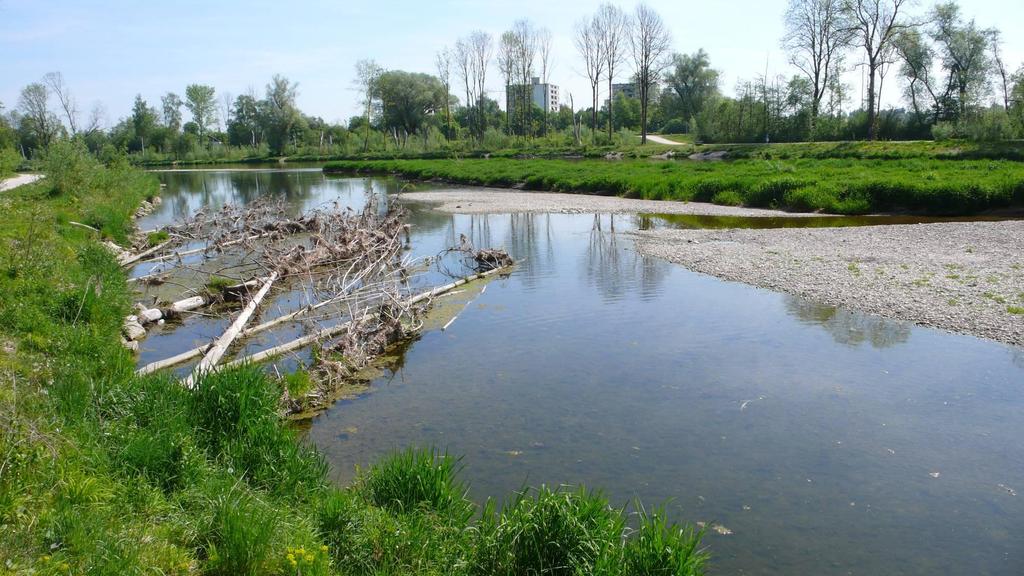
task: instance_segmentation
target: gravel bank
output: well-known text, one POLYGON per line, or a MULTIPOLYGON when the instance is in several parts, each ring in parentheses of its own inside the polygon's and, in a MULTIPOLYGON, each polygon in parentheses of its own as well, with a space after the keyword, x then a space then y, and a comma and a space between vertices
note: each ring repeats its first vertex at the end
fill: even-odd
POLYGON ((611 196, 601 196, 545 192, 522 192, 503 189, 468 188, 448 188, 419 192, 405 192, 400 195, 404 200, 434 204, 433 208, 444 212, 466 214, 529 212, 534 213, 657 213, 725 216, 801 216, 801 214, 771 210, 722 206, 706 203, 629 199, 611 196))
POLYGON ((1024 346, 1024 221, 921 224, 843 228, 751 230, 660 230, 636 232, 638 251, 684 265, 695 271, 805 297, 812 300, 933 327, 1024 346))

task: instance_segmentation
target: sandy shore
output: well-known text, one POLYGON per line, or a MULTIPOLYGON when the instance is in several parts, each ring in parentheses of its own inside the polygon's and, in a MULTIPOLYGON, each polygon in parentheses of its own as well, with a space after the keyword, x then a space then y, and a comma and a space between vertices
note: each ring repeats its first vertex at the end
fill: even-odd
MULTIPOLYGON (((1024 221, 970 222, 837 228, 742 230, 658 230, 634 232, 639 252, 676 262, 694 271, 796 295, 820 302, 923 325, 1024 346, 1024 314, 1010 312, 1024 311, 1024 221)), ((699 203, 636 200, 583 195, 455 188, 426 192, 403 193, 405 200, 433 203, 438 210, 456 213, 550 212, 555 213, 659 213, 750 216, 796 216, 778 211, 728 207, 699 203)))
POLYGON ((1024 222, 978 222, 836 228, 755 230, 661 230, 636 232, 637 246, 641 252, 684 265, 695 271, 805 297, 811 300, 952 331, 1024 346, 1024 312, 1024 301, 1024 222))
POLYGON ((501 189, 455 187, 421 192, 403 192, 400 197, 408 201, 430 203, 436 209, 444 212, 466 214, 501 213, 614 213, 618 214, 643 213, 684 214, 722 216, 802 216, 798 214, 771 210, 722 206, 706 203, 629 199, 611 196, 601 196, 545 192, 524 192, 501 189))

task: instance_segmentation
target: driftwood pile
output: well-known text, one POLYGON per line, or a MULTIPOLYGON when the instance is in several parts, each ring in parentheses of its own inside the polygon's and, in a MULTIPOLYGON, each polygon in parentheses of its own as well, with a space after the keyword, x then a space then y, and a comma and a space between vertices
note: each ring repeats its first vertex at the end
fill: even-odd
MULTIPOLYGON (((409 282, 415 262, 402 259, 404 241, 409 232, 399 205, 382 212, 373 196, 361 212, 336 205, 294 216, 280 203, 260 202, 244 207, 229 206, 210 212, 200 212, 182 223, 164 229, 170 239, 146 253, 123 257, 123 263, 150 263, 155 270, 136 281, 152 284, 168 282, 171 275, 194 274, 198 280, 215 278, 221 283, 218 291, 201 291, 180 299, 151 306, 139 304, 135 314, 126 319, 124 335, 129 346, 146 336, 146 326, 203 309, 203 313, 219 315, 231 313, 212 305, 233 299, 245 304, 222 335, 211 342, 139 368, 138 373, 145 374, 200 359, 183 383, 191 387, 199 376, 222 365, 261 361, 314 345, 321 347, 318 370, 344 377, 366 366, 373 359, 420 327, 419 316, 431 298, 471 280, 500 272, 513 263, 504 250, 473 250, 465 240, 458 250, 477 273, 443 286, 410 296, 409 282), (309 325, 306 334, 260 352, 222 364, 223 357, 238 342, 280 326, 299 322, 309 325), (269 294, 281 288, 303 296, 309 304, 250 327, 269 294), (224 286, 227 277, 235 283, 224 286)), ((294 399, 286 399, 292 409, 299 405, 294 399)))

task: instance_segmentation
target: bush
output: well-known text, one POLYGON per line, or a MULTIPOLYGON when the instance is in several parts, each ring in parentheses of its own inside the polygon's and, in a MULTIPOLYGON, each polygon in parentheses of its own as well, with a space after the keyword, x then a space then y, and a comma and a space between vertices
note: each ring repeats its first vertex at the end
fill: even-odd
POLYGON ((688 132, 688 126, 687 122, 680 118, 674 118, 667 121, 661 128, 660 132, 664 134, 682 134, 688 132))
POLYGON ((22 164, 22 157, 14 148, 0 148, 0 178, 6 177, 15 172, 15 170, 22 164))
POLYGON ((69 195, 82 196, 90 193, 91 179, 97 172, 98 162, 88 151, 84 144, 78 141, 66 140, 57 140, 48 147, 42 158, 42 167, 51 184, 54 195, 69 195))

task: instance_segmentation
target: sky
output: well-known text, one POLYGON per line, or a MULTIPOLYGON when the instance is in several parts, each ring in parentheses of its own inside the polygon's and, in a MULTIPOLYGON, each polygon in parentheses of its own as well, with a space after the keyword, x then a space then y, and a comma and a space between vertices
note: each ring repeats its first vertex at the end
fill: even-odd
MULTIPOLYGON (((299 83, 298 106, 306 113, 339 122, 359 113, 358 94, 353 88, 354 66, 359 59, 372 58, 385 68, 434 73, 434 54, 477 28, 498 36, 521 17, 551 30, 553 37, 553 68, 550 82, 560 85, 563 102, 573 93, 577 107, 589 101, 589 89, 572 39, 574 25, 581 17, 593 13, 602 0, 450 0, 304 1, 219 0, 160 2, 116 0, 0 0, 0 100, 6 112, 16 106, 20 89, 51 71, 60 71, 85 117, 97 102, 102 104, 107 127, 129 114, 136 93, 158 108, 160 96, 169 91, 182 95, 187 84, 200 83, 214 85, 220 98, 254 89, 260 95, 272 74, 279 73, 299 83)), ((660 14, 673 34, 672 47, 676 52, 691 53, 701 48, 708 52, 713 67, 722 73, 722 90, 730 95, 738 80, 765 74, 795 74, 780 46, 786 0, 741 0, 721 1, 646 0, 660 14)), ((975 19, 980 27, 998 26, 1003 32, 1005 60, 1012 70, 1024 63, 1024 0, 960 0, 964 16, 975 19)), ((500 77, 495 66, 488 78, 489 95, 502 101, 500 77)), ((900 104, 898 84, 887 79, 883 104, 900 104)), ((856 104, 860 102, 861 72, 846 74, 856 104)), ((911 13, 924 14, 931 1, 918 0, 911 13)), ((625 10, 632 11, 633 2, 617 2, 625 10)), ((859 62, 859 52, 854 52, 849 62, 859 62)))

